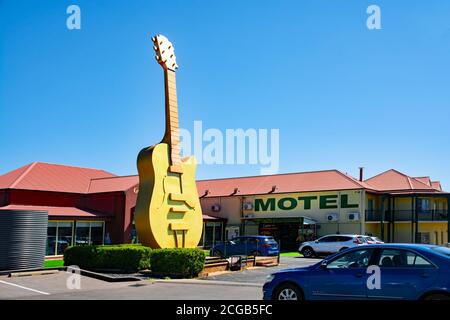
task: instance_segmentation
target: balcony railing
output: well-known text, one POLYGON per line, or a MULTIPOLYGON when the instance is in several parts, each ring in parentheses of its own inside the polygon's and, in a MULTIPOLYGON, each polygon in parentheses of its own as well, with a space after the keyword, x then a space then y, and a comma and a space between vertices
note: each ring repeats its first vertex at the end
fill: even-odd
MULTIPOLYGON (((418 221, 448 221, 448 210, 418 210, 418 221)), ((415 221, 415 217, 412 210, 386 210, 384 216, 384 221, 387 222, 394 220, 397 221, 415 221)), ((381 210, 366 210, 365 215, 365 221, 380 221, 382 212, 381 210)))

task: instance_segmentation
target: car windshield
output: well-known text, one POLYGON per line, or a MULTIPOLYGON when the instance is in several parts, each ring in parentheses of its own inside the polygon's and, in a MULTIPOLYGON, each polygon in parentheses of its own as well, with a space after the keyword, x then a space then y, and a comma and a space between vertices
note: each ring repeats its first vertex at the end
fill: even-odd
POLYGON ((433 250, 437 253, 441 255, 443 255, 447 257, 450 257, 450 248, 444 247, 432 247, 432 251, 433 250))
POLYGON ((354 268, 367 267, 373 250, 371 249, 367 249, 363 250, 353 251, 343 255, 336 259, 330 262, 327 267, 328 269, 339 268, 354 268))

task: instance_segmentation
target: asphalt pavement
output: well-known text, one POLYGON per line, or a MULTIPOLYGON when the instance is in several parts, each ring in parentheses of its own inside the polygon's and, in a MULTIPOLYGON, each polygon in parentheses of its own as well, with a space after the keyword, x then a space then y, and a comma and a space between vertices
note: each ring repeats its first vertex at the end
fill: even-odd
POLYGON ((159 280, 153 279, 130 282, 108 282, 80 275, 75 282, 72 274, 62 271, 55 274, 14 277, 0 276, 0 299, 96 299, 104 300, 113 299, 184 300, 262 300, 262 286, 269 274, 281 269, 305 266, 318 262, 318 259, 311 259, 291 257, 282 257, 280 265, 276 267, 258 267, 242 271, 236 271, 213 275, 204 279, 166 280, 159 280))

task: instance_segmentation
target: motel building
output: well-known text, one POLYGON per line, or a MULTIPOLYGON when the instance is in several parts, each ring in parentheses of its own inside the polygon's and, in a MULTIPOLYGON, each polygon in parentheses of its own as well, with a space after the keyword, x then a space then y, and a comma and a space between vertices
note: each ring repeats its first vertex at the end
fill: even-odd
MULTIPOLYGON (((366 180, 354 178, 337 170, 321 171, 196 181, 201 202, 204 222, 203 233, 199 246, 209 249, 214 243, 240 235, 272 235, 280 244, 282 250, 296 250, 300 241, 309 240, 332 233, 357 233, 377 236, 387 242, 401 242, 424 243, 443 245, 449 241, 449 224, 450 194, 443 191, 439 182, 426 177, 411 177, 395 170, 389 170, 366 180)), ((134 225, 134 211, 138 190, 138 176, 120 176, 101 170, 38 162, 34 162, 0 176, 0 214, 14 214, 15 210, 47 211, 48 217, 46 256, 61 256, 65 248, 71 245, 129 243, 139 242, 134 225)))

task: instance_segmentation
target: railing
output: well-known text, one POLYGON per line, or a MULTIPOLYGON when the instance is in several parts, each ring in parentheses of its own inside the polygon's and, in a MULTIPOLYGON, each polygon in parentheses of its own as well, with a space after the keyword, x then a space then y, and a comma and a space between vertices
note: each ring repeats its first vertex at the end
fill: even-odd
MULTIPOLYGON (((418 221, 448 221, 448 210, 441 209, 443 210, 419 210, 417 213, 418 217, 418 221)), ((398 221, 415 221, 414 211, 410 210, 385 210, 384 217, 383 221, 388 222, 393 220, 398 221)), ((365 221, 381 221, 382 210, 366 210, 365 215, 365 221)))

